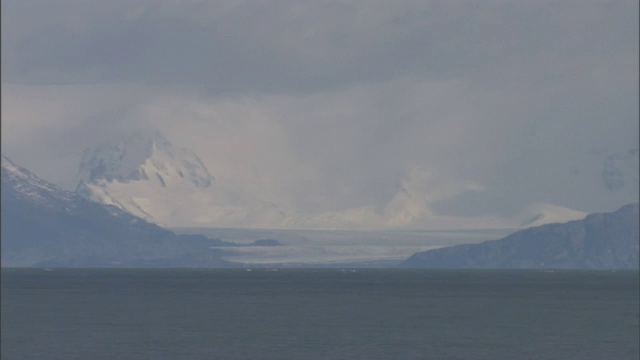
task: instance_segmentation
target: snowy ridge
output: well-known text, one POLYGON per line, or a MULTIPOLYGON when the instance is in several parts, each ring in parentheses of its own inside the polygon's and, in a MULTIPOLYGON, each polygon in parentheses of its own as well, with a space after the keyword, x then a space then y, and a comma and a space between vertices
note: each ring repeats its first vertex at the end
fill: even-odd
POLYGON ((62 189, 39 178, 27 170, 16 165, 2 154, 1 167, 2 165, 2 180, 3 185, 11 187, 18 194, 24 198, 36 203, 43 204, 49 203, 51 197, 64 202, 69 202, 73 199, 73 194, 62 189))

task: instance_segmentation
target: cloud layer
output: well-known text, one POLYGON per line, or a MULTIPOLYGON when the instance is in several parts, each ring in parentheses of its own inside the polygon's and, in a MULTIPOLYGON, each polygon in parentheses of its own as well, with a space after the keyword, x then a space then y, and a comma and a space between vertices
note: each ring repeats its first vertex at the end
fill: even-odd
POLYGON ((583 211, 606 211, 638 198, 637 164, 632 151, 638 148, 638 2, 630 1, 509 2, 393 1, 382 2, 288 1, 126 1, 94 2, 63 0, 59 1, 3 1, 2 23, 2 150, 14 160, 57 183, 71 187, 83 148, 140 127, 160 130, 177 145, 189 147, 201 156, 214 176, 228 178, 261 197, 298 213, 334 212, 367 207, 381 211, 396 199, 408 182, 418 182, 414 201, 426 212, 446 216, 510 215, 534 203, 548 203, 583 211), (623 184, 612 190, 603 175, 615 163, 623 184), (630 161, 610 160, 632 156, 630 161))

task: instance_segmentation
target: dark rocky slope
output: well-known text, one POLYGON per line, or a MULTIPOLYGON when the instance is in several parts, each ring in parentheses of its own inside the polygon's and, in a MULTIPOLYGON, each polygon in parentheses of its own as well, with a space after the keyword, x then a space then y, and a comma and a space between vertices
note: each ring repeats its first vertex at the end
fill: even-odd
POLYGON ((561 224, 550 224, 518 231, 502 239, 475 244, 460 245, 416 253, 402 264, 406 267, 439 268, 520 268, 593 269, 639 269, 639 204, 631 204, 611 213, 601 213, 588 215, 585 219, 561 224))

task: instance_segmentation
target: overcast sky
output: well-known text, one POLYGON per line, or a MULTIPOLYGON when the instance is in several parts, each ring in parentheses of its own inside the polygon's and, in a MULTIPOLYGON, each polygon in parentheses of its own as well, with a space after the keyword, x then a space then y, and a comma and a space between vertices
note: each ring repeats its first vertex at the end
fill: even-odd
POLYGON ((587 212, 611 210, 638 199, 638 1, 515 1, 369 1, 274 1, 2 0, 2 152, 17 163, 66 188, 72 188, 83 148, 141 128, 159 130, 177 146, 193 148, 215 177, 232 179, 250 192, 295 211, 338 210, 363 206, 382 206, 409 186, 431 212, 459 216, 507 214, 535 203, 547 203, 587 212))

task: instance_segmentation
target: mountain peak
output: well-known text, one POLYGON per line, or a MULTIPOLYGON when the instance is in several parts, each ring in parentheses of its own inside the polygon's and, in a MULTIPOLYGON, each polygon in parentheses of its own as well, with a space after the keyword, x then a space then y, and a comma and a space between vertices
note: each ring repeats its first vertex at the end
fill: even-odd
POLYGON ((170 195, 179 198, 193 194, 199 194, 210 189, 214 179, 197 155, 189 149, 174 147, 160 132, 145 132, 137 131, 115 143, 104 144, 85 150, 80 166, 76 193, 92 201, 115 206, 147 220, 165 225, 174 215, 175 210, 171 208, 176 199, 171 200, 168 204, 162 204, 164 198, 170 195))
POLYGON ((101 181, 126 183, 131 181, 150 180, 157 182, 163 187, 171 180, 182 182, 187 182, 196 187, 209 187, 214 180, 200 159, 190 150, 182 148, 175 148, 160 132, 144 132, 138 131, 113 144, 104 144, 85 150, 79 170, 79 186, 83 183, 96 183, 101 181))

